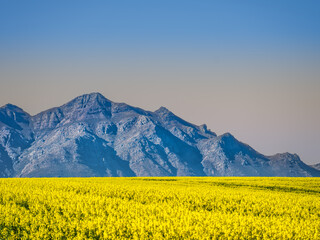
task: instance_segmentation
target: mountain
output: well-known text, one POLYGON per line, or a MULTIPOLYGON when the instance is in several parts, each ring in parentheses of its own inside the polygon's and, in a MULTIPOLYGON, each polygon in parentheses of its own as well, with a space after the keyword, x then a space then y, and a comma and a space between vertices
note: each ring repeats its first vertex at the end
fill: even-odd
POLYGON ((320 163, 316 164, 310 166, 316 169, 319 170, 320 170, 320 163))
POLYGON ((301 161, 298 155, 286 153, 269 156, 262 155, 249 146, 239 141, 229 133, 218 136, 204 125, 198 126, 185 121, 163 107, 153 112, 145 110, 122 103, 112 102, 97 92, 80 96, 59 107, 50 109, 32 117, 20 108, 9 104, 0 108, 0 177, 78 177, 101 176, 320 176, 320 171, 305 164, 301 161))

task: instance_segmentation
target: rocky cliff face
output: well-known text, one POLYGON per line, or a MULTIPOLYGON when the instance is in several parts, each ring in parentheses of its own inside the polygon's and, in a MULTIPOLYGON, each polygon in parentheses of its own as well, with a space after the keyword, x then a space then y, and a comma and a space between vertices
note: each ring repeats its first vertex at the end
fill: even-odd
POLYGON ((185 121, 163 107, 154 112, 147 111, 122 103, 116 103, 109 100, 97 93, 80 96, 60 107, 54 108, 32 116, 15 106, 11 105, 6 105, 0 108, 0 177, 58 177, 111 176, 320 176, 320 171, 310 167, 303 163, 297 155, 288 153, 265 156, 257 152, 249 146, 238 141, 229 133, 219 136, 207 129, 206 125, 197 126, 185 121))

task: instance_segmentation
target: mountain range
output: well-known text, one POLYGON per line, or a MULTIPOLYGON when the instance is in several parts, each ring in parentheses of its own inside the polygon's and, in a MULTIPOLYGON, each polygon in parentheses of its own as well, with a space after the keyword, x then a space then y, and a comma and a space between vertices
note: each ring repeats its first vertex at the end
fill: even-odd
POLYGON ((197 126, 180 118, 164 107, 152 112, 123 103, 117 103, 107 99, 99 93, 92 93, 80 96, 61 106, 50 109, 33 116, 14 105, 8 104, 0 108, 0 177, 88 177, 111 176, 276 176, 296 176, 303 177, 320 176, 320 170, 310 166, 301 161, 297 154, 284 153, 266 156, 256 151, 248 145, 239 141, 229 133, 218 135, 208 129, 206 125, 197 126))

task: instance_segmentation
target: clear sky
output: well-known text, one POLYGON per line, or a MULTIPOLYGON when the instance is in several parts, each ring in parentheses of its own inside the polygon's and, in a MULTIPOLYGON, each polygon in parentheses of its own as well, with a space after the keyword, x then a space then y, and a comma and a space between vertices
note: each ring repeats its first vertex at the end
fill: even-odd
POLYGON ((149 110, 155 110, 161 106, 165 106, 186 120, 198 124, 206 123, 210 129, 220 134, 230 132, 240 140, 247 143, 259 151, 268 155, 280 152, 298 153, 305 163, 320 162, 319 152, 320 142, 320 0, 222 0, 218 1, 164 0, 159 1, 105 0, 56 0, 48 1, 0 0, 0 106, 9 102, 20 106, 32 115, 48 108, 60 105, 80 94, 99 91, 112 101, 123 102, 149 110))

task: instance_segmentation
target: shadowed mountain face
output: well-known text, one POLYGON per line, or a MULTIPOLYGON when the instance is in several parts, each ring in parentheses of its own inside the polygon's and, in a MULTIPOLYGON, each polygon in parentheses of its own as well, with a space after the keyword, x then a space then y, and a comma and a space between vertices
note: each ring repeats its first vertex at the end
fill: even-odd
POLYGON ((265 156, 257 152, 249 146, 240 142, 228 133, 219 136, 207 129, 206 125, 197 126, 187 122, 163 107, 154 112, 146 111, 128 105, 124 103, 115 103, 107 99, 97 92, 78 97, 62 106, 48 110, 32 116, 15 106, 9 104, 0 108, 0 177, 78 177, 101 176, 320 176, 320 171, 304 164, 296 154, 283 153, 272 156, 265 156))

